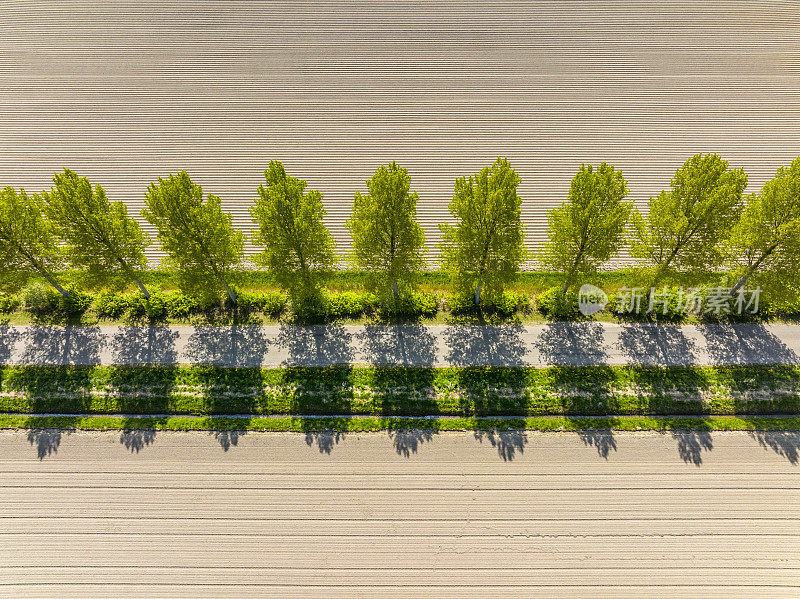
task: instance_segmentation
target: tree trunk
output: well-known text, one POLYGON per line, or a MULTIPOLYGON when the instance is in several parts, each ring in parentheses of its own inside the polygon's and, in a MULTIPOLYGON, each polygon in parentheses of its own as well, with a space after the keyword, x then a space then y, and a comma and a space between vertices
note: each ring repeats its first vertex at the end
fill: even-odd
POLYGON ((733 297, 744 284, 751 275, 755 272, 764 260, 774 251, 777 246, 777 244, 771 247, 761 255, 761 257, 750 267, 747 270, 731 289, 730 296, 733 297))
POLYGON ((738 291, 745 283, 754 270, 752 267, 744 274, 743 274, 737 282, 731 289, 730 294, 731 297, 735 296, 738 291))
POLYGON ((40 269, 39 271, 52 286, 59 291, 64 298, 68 298, 70 296, 68 292, 58 283, 56 279, 44 270, 40 269))
POLYGON ((149 299, 150 298, 150 294, 149 292, 143 284, 138 279, 134 278, 134 281, 139 288, 143 295, 144 295, 145 299, 149 299))
POLYGON ((234 305, 234 306, 238 305, 238 301, 236 295, 225 281, 220 277, 219 279, 225 287, 227 294, 229 298, 234 305))
POLYGON ((117 259, 122 266, 128 276, 138 287, 146 299, 150 299, 150 293, 138 278, 136 274, 133 269, 129 266, 127 262, 117 255, 117 259))
POLYGON ((579 262, 582 257, 583 249, 581 249, 578 254, 571 268, 567 275, 566 281, 562 291, 562 295, 566 296, 568 290, 572 283, 579 262))
POLYGON ((474 299, 475 306, 480 305, 480 297, 482 285, 482 281, 479 281, 475 294, 474 299))
POLYGON ((397 300, 399 296, 398 289, 398 285, 396 280, 394 281, 393 282, 392 287, 393 293, 395 300, 397 300))

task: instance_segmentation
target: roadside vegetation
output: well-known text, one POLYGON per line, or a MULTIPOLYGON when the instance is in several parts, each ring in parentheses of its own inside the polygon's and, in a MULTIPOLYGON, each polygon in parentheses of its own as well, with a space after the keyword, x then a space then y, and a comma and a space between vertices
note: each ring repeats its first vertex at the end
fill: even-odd
POLYGON ((0 366, 0 413, 34 414, 223 415, 302 415, 423 416, 478 417, 674 415, 800 415, 800 367, 743 365, 720 367, 595 366, 591 367, 481 367, 447 368, 350 366, 327 367, 233 368, 206 366, 0 366))
POLYGON ((647 212, 634 209, 623 174, 608 164, 580 166, 563 205, 550 211, 549 241, 530 257, 525 251, 518 174, 503 157, 473 175, 457 177, 449 208, 455 224, 442 224, 441 260, 436 270, 425 270, 425 238, 415 216, 419 196, 406 169, 394 162, 379 167, 366 183, 366 192, 356 191, 348 228, 353 238, 353 253, 338 264, 334 241, 324 224, 323 195, 287 173, 280 161, 270 161, 263 184, 255 191, 251 215, 257 227, 252 242, 263 249, 249 263, 243 252, 244 237, 221 207, 220 197, 208 195, 182 170, 148 186, 142 215, 157 231, 152 241, 120 201, 110 201, 102 187, 68 169, 54 175, 54 188, 33 195, 7 186, 0 191, 0 310, 12 322, 47 319, 72 323, 106 321, 214 322, 289 320, 309 323, 342 320, 498 322, 580 318, 577 291, 584 282, 602 286, 610 301, 595 319, 681 321, 738 319, 745 290, 760 289, 760 302, 745 317, 755 321, 800 316, 800 158, 781 168, 760 192, 743 197, 748 176, 715 154, 697 154, 677 169, 668 189, 649 199, 647 212), (635 267, 615 272, 605 271, 611 259, 626 250, 640 260, 635 267), (144 250, 155 241, 166 254, 158 272, 149 267, 144 250), (550 271, 522 272, 528 257, 550 271), (686 311, 685 292, 697 310, 686 311), (634 301, 643 308, 635 313, 629 309, 634 301), (628 302, 632 287, 642 291, 628 302), (344 264, 359 271, 339 270, 344 264))

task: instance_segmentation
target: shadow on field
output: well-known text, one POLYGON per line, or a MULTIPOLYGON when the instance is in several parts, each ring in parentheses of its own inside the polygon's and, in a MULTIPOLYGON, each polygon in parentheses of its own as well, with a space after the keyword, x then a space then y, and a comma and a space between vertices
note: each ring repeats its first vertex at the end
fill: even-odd
POLYGON ((64 431, 57 429, 46 429, 41 428, 28 430, 27 439, 29 443, 36 448, 38 460, 42 460, 46 457, 56 453, 60 445, 62 438, 62 433, 70 434, 70 431, 64 431))
POLYGON ((316 446, 320 453, 330 454, 336 445, 345 438, 347 432, 331 429, 325 430, 305 430, 305 442, 310 447, 316 446))
POLYGON ((718 365, 735 364, 799 364, 800 360, 795 352, 790 349, 762 324, 758 323, 736 323, 734 324, 713 324, 703 325, 700 329, 706 340, 708 354, 711 362, 718 365))
POLYGON ((800 458, 800 431, 753 431, 748 434, 757 441, 766 450, 770 449, 780 456, 784 457, 793 465, 797 465, 800 458))
POLYGON ((617 451, 616 439, 612 429, 581 429, 576 432, 586 447, 594 447, 599 456, 607 460, 609 454, 612 450, 617 451))
POLYGON ((413 454, 417 453, 420 445, 433 440, 434 436, 438 434, 438 430, 427 428, 406 428, 400 425, 396 425, 388 427, 388 433, 397 454, 408 459, 413 454))
POLYGON ((132 453, 138 453, 141 449, 154 443, 156 436, 156 430, 146 430, 130 428, 125 428, 120 434, 120 443, 128 450, 132 453))
MULTIPOLYGON (((241 429, 243 430, 217 430, 209 431, 209 434, 213 436, 225 453, 232 447, 237 447, 240 437, 247 434, 247 430, 241 429)), ((244 419, 245 423, 248 419, 244 419)))
POLYGON ((517 454, 522 455, 528 442, 527 432, 522 426, 521 428, 476 430, 473 437, 481 443, 486 439, 494 449, 496 448, 498 455, 504 461, 513 461, 517 456, 517 454))
POLYGON ((693 464, 699 467, 703 461, 703 452, 713 450, 713 444, 712 437, 709 431, 699 430, 675 430, 671 432, 672 437, 677 441, 679 455, 684 462, 693 464))

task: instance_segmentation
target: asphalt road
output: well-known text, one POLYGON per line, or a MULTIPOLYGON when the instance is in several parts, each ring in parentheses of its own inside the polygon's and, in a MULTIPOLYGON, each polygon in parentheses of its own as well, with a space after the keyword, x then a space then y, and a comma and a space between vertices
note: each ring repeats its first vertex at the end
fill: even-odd
POLYGON ((430 366, 584 364, 636 364, 699 365, 757 363, 800 364, 800 326, 784 324, 750 324, 687 326, 593 323, 558 323, 524 326, 449 326, 441 325, 353 326, 196 326, 105 327, 95 326, 0 326, 0 364, 185 364, 208 363, 232 366, 278 366, 284 364, 323 366, 342 363, 395 364, 430 366))
POLYGON ((796 597, 800 595, 800 435, 793 433, 698 433, 680 434, 587 432, 580 434, 497 433, 304 435, 300 434, 130 433, 0 431, 0 597, 152 597, 157 596, 344 597, 407 596, 436 597, 796 597))

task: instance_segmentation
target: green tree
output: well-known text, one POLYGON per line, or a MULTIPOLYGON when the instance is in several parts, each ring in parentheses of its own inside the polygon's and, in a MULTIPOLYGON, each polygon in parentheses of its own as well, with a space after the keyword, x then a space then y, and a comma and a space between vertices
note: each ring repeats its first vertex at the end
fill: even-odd
POLYGON ((453 198, 448 207, 456 222, 455 226, 446 223, 439 226, 443 236, 442 249, 443 267, 452 274, 456 289, 474 294, 474 304, 480 305, 483 288, 489 296, 501 294, 505 285, 515 278, 526 255, 523 243, 523 230, 520 218, 521 200, 516 191, 520 178, 505 158, 498 158, 491 167, 485 167, 474 176, 461 177, 456 180, 453 198))
POLYGON ((352 215, 345 225, 352 235, 354 262, 372 275, 372 285, 384 292, 391 288, 395 299, 399 296, 398 283, 412 284, 424 265, 424 236, 422 228, 415 220, 418 194, 410 191, 411 178, 406 169, 399 166, 394 162, 380 166, 366 183, 369 191, 366 195, 356 191, 352 215))
POLYGON ((800 271, 800 156, 787 167, 780 167, 774 178, 766 183, 759 194, 751 194, 739 220, 733 228, 726 244, 729 264, 734 267, 742 268, 743 272, 731 291, 731 296, 735 294, 758 269, 769 269, 770 273, 785 280, 796 280, 800 271))
POLYGON ((140 274, 147 266, 147 259, 144 252, 150 241, 137 222, 128 215, 126 207, 122 201, 110 202, 103 188, 99 185, 93 187, 87 178, 78 176, 75 172, 67 169, 53 177, 55 187, 42 193, 47 216, 55 226, 59 236, 66 242, 66 254, 73 265, 83 268, 96 280, 104 280, 121 275, 134 282, 147 299, 150 295, 140 279, 140 274))
POLYGON ((706 270, 721 265, 723 258, 720 242, 738 219, 742 206, 742 194, 747 185, 747 176, 741 168, 733 169, 717 154, 697 154, 685 162, 676 172, 672 180, 670 191, 663 191, 649 200, 649 211, 646 217, 634 210, 632 214, 633 236, 631 251, 633 256, 647 260, 655 269, 650 286, 654 287, 668 269, 691 268, 706 270))
POLYGON ((289 292, 294 301, 317 297, 323 280, 331 271, 335 262, 334 241, 323 222, 326 211, 322 203, 322 194, 315 190, 305 191, 308 182, 287 175, 283 165, 277 161, 271 161, 265 173, 266 185, 260 185, 255 205, 250 208, 251 216, 258 225, 258 229, 253 236, 253 243, 265 249, 254 258, 256 262, 265 266, 273 273, 278 283, 289 292))
POLYGON ((58 242, 53 225, 45 218, 43 201, 40 195, 28 196, 22 188, 18 194, 12 187, 4 187, 0 193, 0 267, 7 272, 36 272, 43 276, 65 299, 71 295, 62 287, 53 275, 53 271, 59 269, 63 263, 63 255, 58 246, 58 242))
POLYGON ((145 194, 146 207, 142 212, 143 217, 156 228, 158 239, 163 249, 167 253, 166 264, 178 270, 182 285, 193 292, 224 289, 233 304, 237 305, 237 296, 229 285, 228 278, 241 264, 243 249, 243 233, 233 228, 231 215, 222 211, 220 198, 210 193, 204 203, 202 188, 194 183, 184 170, 175 175, 158 179, 158 183, 151 183, 145 194))
POLYGON ((540 262, 546 268, 566 273, 565 283, 562 291, 564 295, 574 282, 576 274, 594 272, 619 250, 624 240, 626 226, 632 207, 632 203, 624 201, 628 192, 627 185, 622 173, 607 163, 602 163, 596 170, 590 165, 582 165, 573 179, 566 202, 552 210, 549 215, 548 241, 540 254, 540 262))

